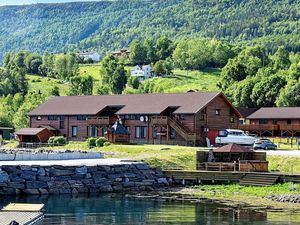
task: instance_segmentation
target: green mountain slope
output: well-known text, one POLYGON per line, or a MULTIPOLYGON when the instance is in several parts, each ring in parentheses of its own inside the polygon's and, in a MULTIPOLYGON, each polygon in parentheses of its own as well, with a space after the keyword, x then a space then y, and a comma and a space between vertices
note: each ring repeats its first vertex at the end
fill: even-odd
POLYGON ((298 51, 300 47, 300 42, 298 38, 300 31, 300 3, 296 0, 186 0, 170 0, 166 1, 156 0, 149 1, 143 0, 128 0, 126 1, 110 1, 55 4, 41 4, 22 6, 8 6, 0 7, 0 60, 7 51, 27 50, 41 52, 47 50, 53 52, 60 52, 78 49, 97 49, 101 54, 105 54, 108 50, 125 47, 135 38, 143 39, 147 37, 157 38, 162 35, 167 35, 172 38, 196 36, 223 39, 233 42, 244 43, 251 41, 265 44, 273 50, 279 43, 287 46, 289 50, 298 51))

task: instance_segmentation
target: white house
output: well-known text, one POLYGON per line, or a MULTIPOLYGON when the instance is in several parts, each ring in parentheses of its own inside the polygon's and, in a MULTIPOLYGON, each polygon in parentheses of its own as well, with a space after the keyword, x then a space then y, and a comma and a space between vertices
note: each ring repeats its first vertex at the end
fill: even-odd
POLYGON ((96 52, 92 52, 84 51, 79 53, 79 57, 83 58, 84 61, 86 61, 90 59, 92 59, 94 63, 95 62, 99 62, 100 60, 100 55, 96 52))
POLYGON ((142 81, 151 77, 152 75, 152 69, 150 65, 146 65, 140 66, 141 65, 137 65, 131 69, 131 76, 135 76, 139 78, 140 81, 142 81))

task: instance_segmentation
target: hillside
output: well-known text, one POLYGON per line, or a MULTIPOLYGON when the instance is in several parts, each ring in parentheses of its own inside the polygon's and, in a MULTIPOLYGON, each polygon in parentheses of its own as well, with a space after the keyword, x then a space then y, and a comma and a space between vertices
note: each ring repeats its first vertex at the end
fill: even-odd
MULTIPOLYGON (((205 71, 192 71, 180 70, 176 69, 172 75, 145 80, 151 88, 151 92, 155 93, 160 92, 166 93, 185 92, 189 90, 210 91, 217 91, 218 89, 216 85, 220 77, 220 70, 216 69, 208 69, 205 71)), ((60 80, 51 78, 43 77, 35 75, 25 75, 28 81, 29 87, 29 92, 40 92, 49 96, 52 90, 56 85, 59 89, 60 95, 66 96, 69 90, 69 84, 60 80)), ((96 94, 96 87, 101 84, 101 79, 99 71, 100 67, 99 65, 80 65, 80 76, 91 75, 95 79, 94 87, 94 94, 96 94)))
POLYGON ((279 43, 287 46, 289 50, 298 51, 300 47, 300 42, 298 38, 300 31, 300 3, 296 0, 260 0, 225 0, 221 1, 215 0, 210 1, 202 0, 170 0, 166 1, 154 0, 150 1, 140 0, 123 1, 110 1, 55 4, 41 4, 21 6, 6 6, 0 7, 0 61, 6 52, 22 50, 35 51, 41 53, 46 50, 53 52, 60 52, 79 49, 96 49, 103 55, 108 51, 123 47, 127 47, 134 38, 144 39, 148 37, 155 38, 164 35, 174 38, 195 36, 222 39, 243 44, 249 42, 262 43, 274 50, 279 43))

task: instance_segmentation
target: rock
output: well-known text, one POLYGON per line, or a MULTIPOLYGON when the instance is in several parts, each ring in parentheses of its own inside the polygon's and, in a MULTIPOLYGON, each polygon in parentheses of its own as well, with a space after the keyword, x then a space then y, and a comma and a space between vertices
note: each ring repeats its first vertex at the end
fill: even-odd
POLYGON ((41 176, 45 176, 46 174, 46 172, 44 168, 39 168, 37 172, 38 175, 41 176))
POLYGON ((75 170, 76 174, 87 174, 87 167, 83 166, 85 167, 76 168, 75 170))
POLYGON ((164 184, 169 185, 169 184, 166 178, 158 178, 157 181, 159 184, 164 184))
POLYGON ((8 182, 9 181, 9 177, 8 173, 4 171, 0 171, 0 182, 8 182))
POLYGON ((139 170, 149 170, 149 166, 145 163, 137 163, 139 164, 135 164, 136 168, 139 170))
POLYGON ((72 189, 72 194, 73 196, 77 196, 79 192, 77 192, 79 191, 75 188, 72 189))
POLYGON ((105 185, 99 188, 100 193, 101 192, 112 192, 113 190, 112 186, 110 185, 105 185))
POLYGON ((50 171, 49 169, 50 176, 65 176, 72 175, 74 174, 74 170, 72 169, 64 169, 50 168, 50 171))
POLYGON ((39 195, 40 193, 38 189, 25 189, 22 191, 26 194, 31 195, 39 195))
POLYGON ((38 189, 41 195, 48 195, 49 193, 47 189, 39 188, 41 189, 38 189))
POLYGON ((21 175, 20 177, 26 180, 33 181, 37 180, 36 179, 36 173, 31 171, 24 171, 21 175))

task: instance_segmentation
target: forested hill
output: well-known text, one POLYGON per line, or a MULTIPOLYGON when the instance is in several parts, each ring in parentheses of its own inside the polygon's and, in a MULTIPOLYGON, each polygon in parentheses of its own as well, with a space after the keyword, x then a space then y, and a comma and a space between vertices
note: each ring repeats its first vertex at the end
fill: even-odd
POLYGON ((134 38, 156 38, 161 35, 166 35, 170 38, 177 38, 191 36, 225 39, 231 42, 242 43, 250 42, 266 44, 269 49, 275 49, 279 45, 285 45, 289 50, 296 51, 300 50, 300 4, 298 0, 176 0, 163 1, 159 0, 147 1, 143 0, 129 0, 125 1, 110 1, 55 4, 39 4, 23 6, 8 6, 0 7, 0 60, 6 52, 24 50, 40 52, 47 50, 51 52, 60 52, 78 49, 96 49, 103 54, 107 51, 123 47, 127 47, 134 38))

